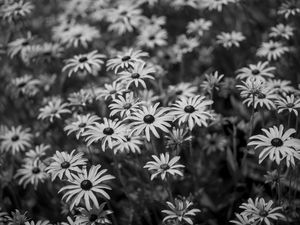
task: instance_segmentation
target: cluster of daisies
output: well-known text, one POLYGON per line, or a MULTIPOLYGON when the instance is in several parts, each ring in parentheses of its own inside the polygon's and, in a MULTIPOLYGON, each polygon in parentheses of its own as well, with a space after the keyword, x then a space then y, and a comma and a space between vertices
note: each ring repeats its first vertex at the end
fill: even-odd
POLYGON ((17 225, 86 225, 115 224, 119 222, 116 202, 120 201, 116 193, 120 190, 130 204, 128 224, 143 224, 141 213, 136 211, 140 206, 134 206, 142 197, 135 195, 129 183, 133 175, 146 185, 139 189, 150 189, 154 199, 154 192, 160 192, 158 208, 151 212, 144 209, 148 224, 162 224, 191 225, 200 223, 208 209, 217 210, 201 185, 205 171, 217 166, 208 161, 224 157, 235 186, 227 217, 221 220, 240 225, 267 225, 299 221, 300 206, 297 202, 300 152, 300 141, 298 133, 298 111, 300 107, 300 92, 295 80, 281 79, 280 60, 285 57, 297 57, 296 17, 300 12, 300 7, 296 1, 287 1, 279 5, 274 13, 281 19, 262 36, 260 45, 251 46, 250 53, 258 58, 234 65, 234 74, 228 74, 212 66, 214 52, 223 51, 230 56, 252 41, 240 25, 229 31, 218 29, 218 21, 209 14, 230 17, 234 10, 242 10, 249 24, 258 19, 247 8, 247 3, 241 0, 105 0, 91 1, 69 0, 43 6, 33 1, 15 0, 4 0, 0 5, 0 16, 6 35, 1 39, 0 56, 3 60, 3 81, 0 100, 0 113, 4 119, 0 125, 0 200, 0 224, 17 225), (49 194, 56 199, 51 204, 60 204, 62 219, 53 219, 28 214, 29 209, 23 209, 8 186, 15 183, 30 194, 45 190, 45 196, 49 194), (271 193, 261 193, 236 207, 239 182, 245 182, 246 177, 271 185, 271 193), (152 13, 165 8, 173 10, 175 14, 188 10, 203 15, 187 22, 178 35, 171 34, 169 28, 170 18, 163 14, 168 12, 152 13), (190 58, 197 55, 197 63, 207 68, 202 75, 193 76, 193 66, 198 74, 198 67, 190 58), (49 20, 44 21, 38 11, 42 7, 49 20), (256 179, 253 167, 263 170, 256 179), (188 190, 174 190, 179 185, 188 190), (13 107, 13 112, 7 112, 9 106, 13 107), (36 31, 45 27, 45 33, 36 31), (130 164, 132 171, 124 169, 130 164), (14 205, 10 213, 8 205, 14 205), (11 203, 5 201, 12 198, 11 203))

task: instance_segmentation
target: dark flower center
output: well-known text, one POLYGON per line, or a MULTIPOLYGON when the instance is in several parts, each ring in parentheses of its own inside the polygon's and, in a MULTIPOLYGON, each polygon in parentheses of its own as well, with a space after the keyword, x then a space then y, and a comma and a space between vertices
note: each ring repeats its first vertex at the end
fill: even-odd
POLYGON ((22 46, 26 46, 30 44, 29 43, 28 41, 24 41, 22 44, 22 46))
POLYGON ((289 103, 285 105, 287 106, 285 107, 292 108, 295 106, 294 103, 289 103))
POLYGON ((124 61, 122 62, 130 60, 132 58, 129 56, 124 56, 124 58, 123 56, 121 60, 124 61))
POLYGON ((155 38, 154 34, 153 36, 152 34, 149 38, 149 40, 154 40, 155 38))
POLYGON ((184 92, 182 90, 178 90, 174 93, 177 95, 180 95, 184 92))
POLYGON ((130 109, 132 105, 131 103, 125 103, 123 107, 125 109, 130 109))
POLYGON ((33 175, 34 174, 36 174, 40 173, 40 168, 36 167, 35 166, 32 170, 33 175))
POLYGON ((83 190, 90 190, 93 186, 90 180, 83 180, 80 185, 83 190))
POLYGON ((160 165, 160 167, 161 169, 166 170, 170 168, 171 167, 167 164, 164 164, 160 165))
POLYGON ((113 94, 117 93, 117 91, 116 90, 112 90, 108 93, 113 94))
POLYGON ((98 217, 96 214, 91 214, 89 218, 89 221, 92 222, 96 221, 98 217))
POLYGON ((20 88, 24 87, 26 84, 26 82, 22 82, 17 85, 19 88, 20 88))
POLYGON ((153 115, 147 114, 149 115, 144 116, 143 121, 148 124, 149 124, 153 123, 155 119, 153 115))
POLYGON ((86 123, 83 122, 79 124, 78 127, 82 128, 86 126, 86 123))
POLYGON ((272 48, 271 46, 269 50, 271 51, 275 51, 277 48, 274 46, 272 46, 272 48))
POLYGON ((266 217, 268 214, 268 212, 264 210, 263 210, 259 212, 259 215, 263 217, 266 217))
POLYGON ((262 99, 266 98, 266 95, 262 93, 258 93, 257 95, 258 99, 262 99))
POLYGON ((80 63, 86 62, 87 61, 87 57, 81 57, 79 60, 80 63))
POLYGON ((107 127, 103 129, 103 133, 106 135, 112 135, 114 132, 114 130, 112 129, 113 128, 107 127))
POLYGON ((11 137, 11 141, 13 141, 14 142, 19 140, 19 136, 17 135, 15 135, 11 137))
POLYGON ((130 76, 134 79, 138 79, 140 76, 140 74, 138 73, 134 73, 130 76))
POLYGON ((187 113, 192 113, 196 110, 195 109, 192 105, 187 105, 186 107, 185 105, 184 111, 187 113))
POLYGON ((272 146, 277 147, 279 147, 283 145, 283 141, 279 138, 273 138, 271 141, 272 146))
POLYGON ((261 72, 257 69, 253 69, 255 70, 252 70, 252 74, 255 75, 257 75, 261 72))
POLYGON ((127 136, 126 139, 128 143, 131 139, 131 138, 127 136))
POLYGON ((70 163, 66 161, 65 161, 61 163, 61 167, 64 169, 66 169, 70 167, 70 163))

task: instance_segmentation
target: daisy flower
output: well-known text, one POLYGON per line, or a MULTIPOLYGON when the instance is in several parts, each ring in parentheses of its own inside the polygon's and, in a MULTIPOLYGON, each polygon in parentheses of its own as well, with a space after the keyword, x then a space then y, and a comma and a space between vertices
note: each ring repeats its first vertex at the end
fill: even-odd
POLYGON ((294 15, 300 14, 300 8, 297 6, 296 1, 287 1, 283 3, 282 3, 278 11, 279 16, 280 15, 284 15, 284 16, 286 19, 291 16, 296 16, 294 15))
POLYGON ((281 37, 287 39, 285 40, 289 40, 294 34, 294 28, 288 25, 286 25, 279 23, 281 24, 276 25, 276 26, 271 28, 271 32, 269 33, 269 37, 278 38, 276 37, 281 37))
POLYGON ((19 180, 18 184, 21 185, 22 184, 24 188, 26 188, 28 184, 32 184, 36 190, 39 183, 43 183, 48 177, 48 175, 45 171, 46 166, 40 161, 38 160, 31 163, 28 163, 28 161, 24 164, 23 164, 21 168, 17 170, 15 177, 19 179, 19 180))
POLYGON ((205 31, 208 31, 212 25, 212 22, 210 20, 206 20, 202 18, 200 18, 188 23, 187 28, 187 33, 191 34, 195 34, 199 37, 202 37, 205 31))
POLYGON ((180 198, 182 199, 176 198, 174 202, 175 203, 167 202, 167 204, 169 208, 168 210, 162 210, 162 213, 166 214, 168 214, 164 217, 163 222, 170 220, 174 220, 179 224, 181 224, 185 222, 191 225, 193 225, 192 217, 196 216, 196 213, 198 213, 202 212, 198 209, 194 208, 190 209, 193 205, 193 203, 189 200, 185 198, 180 198))
POLYGON ((9 43, 8 44, 8 55, 12 58, 19 54, 23 59, 26 54, 26 52, 30 49, 31 43, 32 45, 33 39, 32 34, 29 32, 27 32, 26 37, 22 38, 19 38, 9 43))
POLYGON ((59 98, 55 98, 50 101, 49 101, 47 105, 39 109, 40 112, 38 116, 38 119, 43 119, 41 120, 50 119, 48 120, 52 123, 56 117, 56 119, 61 119, 61 115, 64 114, 70 113, 72 112, 68 109, 67 108, 68 104, 66 103, 62 103, 62 100, 59 98))
POLYGON ((269 88, 274 90, 276 92, 274 93, 285 95, 289 93, 293 93, 295 90, 295 89, 292 85, 291 87, 291 82, 287 80, 273 79, 268 79, 266 83, 266 84, 269 88))
POLYGON ((142 109, 138 109, 137 111, 132 113, 133 114, 125 119, 131 120, 130 125, 132 126, 132 130, 131 134, 141 135, 139 134, 144 133, 146 133, 145 134, 147 141, 149 141, 152 133, 155 137, 160 138, 160 136, 157 130, 161 130, 165 132, 168 132, 168 128, 171 127, 172 116, 168 113, 169 109, 167 108, 158 108, 159 104, 160 103, 157 103, 153 106, 151 105, 147 107, 143 105, 142 109))
POLYGON ((280 99, 276 101, 276 104, 278 109, 278 113, 281 113, 286 110, 290 112, 289 113, 293 112, 297 117, 298 115, 298 110, 300 107, 300 99, 296 99, 294 95, 290 95, 283 98, 281 97, 280 99))
POLYGON ((176 43, 173 48, 174 51, 177 55, 177 60, 180 61, 182 56, 193 51, 193 50, 199 46, 199 40, 196 38, 189 38, 184 34, 179 36, 178 36, 176 40, 176 43))
POLYGON ((244 67, 238 70, 237 73, 237 79, 242 79, 240 80, 247 79, 256 79, 261 81, 265 81, 266 78, 273 78, 274 76, 275 75, 271 72, 273 71, 277 68, 269 66, 267 65, 270 64, 266 61, 267 62, 259 62, 256 64, 251 64, 247 66, 249 67, 244 67))
POLYGON ((23 213, 23 214, 17 209, 16 208, 14 212, 11 212, 11 216, 7 216, 6 218, 7 218, 8 225, 24 224, 26 224, 24 223, 28 221, 27 215, 26 217, 27 212, 23 213))
POLYGON ((201 86, 204 91, 210 93, 212 93, 214 89, 217 90, 219 90, 219 85, 221 81, 224 76, 224 74, 219 74, 218 71, 214 71, 216 72, 209 74, 205 74, 205 79, 200 86, 201 86))
POLYGON ((147 48, 152 49, 158 46, 158 47, 167 45, 167 42, 168 34, 166 30, 161 28, 162 27, 155 26, 151 26, 151 25, 141 30, 141 32, 137 37, 137 45, 142 47, 146 47, 147 48))
POLYGON ((60 42, 68 48, 70 47, 74 47, 76 48, 80 46, 81 45, 85 48, 87 48, 89 43, 96 39, 100 37, 100 34, 98 30, 94 27, 90 26, 86 24, 71 24, 73 23, 69 24, 61 30, 59 29, 55 30, 54 28, 53 32, 53 36, 54 40, 56 40, 60 42))
POLYGON ((108 147, 112 150, 115 141, 125 141, 126 139, 124 135, 126 130, 126 126, 120 123, 122 122, 117 120, 112 120, 105 118, 103 118, 103 123, 95 123, 92 125, 88 126, 86 131, 84 132, 83 136, 87 136, 85 140, 86 141, 88 146, 92 144, 92 143, 96 143, 100 141, 101 143, 102 150, 105 151, 106 147, 108 147))
POLYGON ((124 97, 120 95, 112 101, 112 103, 108 106, 111 111, 110 110, 110 115, 111 117, 116 115, 119 114, 121 118, 123 118, 131 115, 131 113, 139 109, 142 102, 141 102, 134 97, 132 92, 128 93, 126 93, 124 97))
POLYGON ((222 45, 226 48, 230 48, 234 46, 237 47, 239 47, 241 42, 244 40, 245 40, 245 36, 240 32, 232 31, 231 33, 221 32, 221 34, 219 35, 217 35, 217 43, 222 45))
POLYGON ((168 92, 170 95, 174 95, 178 98, 185 97, 190 97, 195 96, 195 95, 197 91, 197 87, 188 82, 181 82, 175 85, 170 85, 168 88, 168 92))
POLYGON ((271 40, 272 41, 267 42, 263 42, 261 46, 258 50, 256 54, 260 57, 265 57, 270 61, 279 59, 284 53, 289 52, 289 48, 285 46, 281 43, 279 42, 275 42, 271 40))
POLYGON ((112 190, 105 182, 115 178, 113 176, 108 174, 104 175, 107 171, 106 169, 100 170, 101 164, 96 166, 92 165, 90 169, 83 168, 82 173, 74 174, 73 179, 68 182, 72 183, 60 189, 59 193, 60 192, 66 191, 62 198, 67 200, 67 202, 71 201, 70 209, 73 210, 74 206, 78 206, 82 200, 84 200, 84 204, 89 211, 94 206, 99 209, 100 206, 96 196, 97 193, 106 198, 106 199, 110 199, 110 197, 105 190, 112 190))
POLYGON ((255 225, 256 224, 253 218, 247 218, 249 217, 242 214, 239 214, 235 213, 236 219, 237 220, 232 220, 228 222, 238 225, 247 225, 251 224, 255 225))
POLYGON ((254 202, 251 198, 249 198, 247 203, 244 203, 239 207, 244 210, 241 214, 249 217, 257 223, 261 224, 262 222, 266 224, 271 224, 272 220, 276 221, 285 218, 282 214, 277 211, 282 210, 282 207, 273 207, 273 201, 271 200, 267 202, 262 198, 256 198, 254 202))
POLYGON ((275 109, 276 108, 275 104, 275 100, 279 97, 278 96, 275 92, 275 91, 267 87, 266 87, 258 91, 252 95, 248 95, 243 102, 244 105, 245 103, 248 107, 250 106, 252 106, 256 109, 259 105, 261 108, 265 107, 269 110, 275 109), (253 106, 253 101, 254 101, 254 105, 253 106))
POLYGON ((262 147, 263 149, 259 155, 259 163, 263 162, 268 156, 271 161, 275 161, 279 165, 283 159, 287 158, 287 166, 291 164, 295 165, 295 161, 294 158, 300 159, 300 154, 298 151, 300 148, 300 140, 292 137, 291 136, 296 132, 295 129, 289 129, 284 132, 284 128, 282 124, 278 127, 274 126, 268 129, 261 129, 266 135, 255 135, 250 138, 249 146, 255 146, 255 149, 262 147))
POLYGON ((32 12, 34 8, 33 4, 30 2, 25 2, 24 0, 21 0, 17 1, 6 1, 6 3, 2 5, 1 9, 0 10, 2 19, 10 23, 13 22, 15 22, 22 19, 32 13, 32 12))
POLYGON ((1 145, 0 146, 1 150, 6 152, 11 151, 13 155, 21 151, 25 151, 25 149, 31 146, 31 142, 33 137, 32 134, 29 133, 30 129, 26 128, 27 129, 23 129, 21 125, 16 127, 12 127, 4 133, 0 135, 0 141, 1 145))
POLYGON ((144 52, 140 50, 134 51, 133 49, 129 49, 129 50, 117 56, 116 58, 110 59, 107 62, 107 70, 114 70, 115 74, 116 73, 121 69, 122 70, 126 70, 130 68, 133 68, 135 63, 138 62, 143 62, 142 58, 144 57, 148 57, 149 56, 148 53, 144 52))
POLYGON ((146 85, 145 80, 148 79, 153 79, 154 81, 154 77, 150 74, 154 74, 155 72, 155 68, 150 66, 145 66, 147 65, 143 62, 136 62, 133 66, 133 68, 126 71, 121 72, 117 75, 121 76, 116 80, 117 82, 120 81, 126 84, 126 89, 130 89, 128 88, 133 85, 134 86, 137 88, 141 85, 142 86, 146 89, 146 85))
POLYGON ((161 179, 164 180, 166 179, 168 174, 174 176, 176 175, 183 176, 183 174, 180 170, 180 169, 185 167, 184 165, 178 164, 178 162, 180 160, 180 156, 176 156, 170 159, 170 156, 168 152, 163 154, 160 154, 159 158, 155 155, 151 155, 154 160, 155 161, 148 161, 144 167, 145 168, 152 172, 151 179, 152 180, 156 177, 160 176, 161 179))
POLYGON ((171 2, 171 3, 173 7, 178 8, 187 6, 197 9, 198 5, 198 1, 196 0, 175 0, 171 2))
POLYGON ((80 165, 81 166, 85 166, 87 162, 87 159, 83 158, 83 154, 81 153, 77 153, 77 155, 74 149, 70 154, 66 152, 62 152, 56 151, 55 155, 51 157, 51 163, 46 169, 47 173, 51 174, 52 180, 53 182, 57 176, 58 176, 61 181, 65 175, 67 177, 67 179, 72 180, 74 173, 74 172, 81 173, 80 165))
POLYGON ((107 203, 103 202, 105 203, 100 204, 99 208, 93 207, 93 208, 89 210, 82 208, 79 209, 80 213, 80 214, 76 216, 76 223, 80 224, 81 225, 90 225, 107 224, 111 224, 111 221, 106 217, 114 212, 110 211, 112 210, 104 210, 105 204, 107 203))
POLYGON ((66 60, 66 64, 63 68, 62 71, 64 71, 69 70, 68 74, 69 78, 73 73, 81 72, 85 71, 89 74, 94 74, 97 75, 97 73, 95 74, 95 71, 99 71, 101 69, 101 65, 105 62, 103 60, 106 56, 102 54, 98 54, 96 50, 86 54, 82 54, 76 55, 73 58, 66 60))
POLYGON ((193 136, 190 136, 188 131, 187 129, 179 128, 175 128, 175 126, 172 130, 167 133, 165 137, 167 145, 166 143, 166 145, 175 149, 180 146, 184 143, 188 141, 191 141, 192 137, 193 136))
POLYGON ((95 96, 94 95, 90 89, 81 89, 80 91, 76 92, 70 94, 68 98, 69 104, 72 105, 85 106, 92 103, 94 99, 95 96))
POLYGON ((104 84, 104 88, 100 88, 96 89, 96 97, 97 99, 101 99, 104 98, 105 100, 112 99, 114 100, 117 96, 122 95, 126 90, 123 82, 117 82, 115 81, 111 84, 104 84))
POLYGON ((222 11, 223 7, 224 6, 228 5, 230 3, 235 3, 239 1, 237 0, 203 0, 201 3, 201 7, 206 8, 207 8, 211 11, 212 10, 222 11))
POLYGON ((36 222, 32 221, 28 222, 30 221, 26 221, 24 225, 51 225, 50 222, 51 221, 46 220, 42 221, 44 220, 40 220, 36 222))
POLYGON ((212 133, 214 134, 207 134, 204 139, 202 148, 207 151, 207 154, 211 154, 211 153, 219 151, 224 152, 227 146, 228 146, 228 142, 226 138, 223 136, 216 133, 212 133))
POLYGON ((121 141, 116 141, 114 147, 113 146, 114 154, 121 153, 133 153, 133 154, 137 153, 141 153, 141 146, 143 146, 144 142, 143 143, 142 138, 139 134, 138 136, 134 135, 127 134, 126 136, 125 134, 125 140, 121 141))
POLYGON ((38 87, 41 83, 38 79, 34 79, 31 75, 27 75, 26 73, 26 75, 12 79, 11 82, 16 89, 19 95, 32 96, 36 95, 38 91, 38 87))
POLYGON ((260 80, 247 79, 246 81, 242 81, 242 83, 243 84, 235 86, 240 90, 241 97, 244 98, 248 98, 250 96, 254 96, 261 92, 265 87, 265 83, 260 80))
POLYGON ((79 139, 86 130, 87 127, 95 124, 96 121, 100 119, 98 116, 88 114, 86 115, 77 115, 75 121, 67 125, 64 129, 67 133, 67 135, 71 135, 69 134, 74 133, 76 134, 76 138, 79 139))
POLYGON ((179 125, 181 125, 187 123, 188 126, 191 131, 196 125, 200 126, 208 126, 207 120, 211 119, 211 113, 209 112, 207 107, 213 103, 213 101, 211 100, 206 100, 204 96, 197 95, 192 97, 186 98, 188 97, 183 97, 176 101, 173 105, 171 109, 171 113, 174 117, 174 121, 178 120, 179 125))
POLYGON ((50 149, 50 145, 41 144, 34 147, 36 148, 32 149, 31 149, 25 154, 26 156, 25 160, 28 160, 28 162, 32 162, 36 160, 40 160, 42 157, 46 156, 46 151, 50 149))

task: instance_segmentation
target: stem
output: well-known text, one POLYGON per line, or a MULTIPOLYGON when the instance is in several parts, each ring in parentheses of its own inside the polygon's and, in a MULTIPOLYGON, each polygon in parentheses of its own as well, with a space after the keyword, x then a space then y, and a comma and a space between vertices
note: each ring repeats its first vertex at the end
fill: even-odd
POLYGON ((252 134, 254 129, 254 120, 255 106, 255 96, 256 95, 252 94, 252 104, 251 119, 250 118, 251 129, 249 134, 249 138, 252 134))
POLYGON ((166 177, 165 183, 165 187, 168 193, 169 197, 169 199, 172 201, 170 202, 174 202, 174 198, 172 192, 170 183, 168 177, 166 177))
POLYGON ((288 119, 288 128, 290 128, 291 120, 291 112, 289 112, 288 119))
POLYGON ((279 206, 281 203, 281 190, 280 177, 281 165, 280 163, 277 167, 278 180, 277 184, 277 188, 278 202, 279 206))

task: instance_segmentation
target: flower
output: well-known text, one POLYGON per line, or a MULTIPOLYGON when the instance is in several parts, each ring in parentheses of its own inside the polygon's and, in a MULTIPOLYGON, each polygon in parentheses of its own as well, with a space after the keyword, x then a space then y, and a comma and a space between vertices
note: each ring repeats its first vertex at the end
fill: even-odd
POLYGON ((289 113, 293 112, 297 117, 298 115, 298 110, 300 107, 300 99, 296 99, 294 95, 289 95, 291 96, 287 96, 284 98, 278 98, 280 99, 276 101, 276 104, 278 109, 278 113, 280 113, 286 110, 290 112, 289 113))
POLYGON ((112 120, 105 118, 103 118, 103 123, 95 123, 92 125, 88 126, 86 131, 84 132, 83 136, 87 136, 85 140, 86 141, 88 146, 96 142, 101 141, 101 146, 103 151, 105 151, 106 147, 113 148, 113 142, 116 141, 120 141, 126 140, 124 134, 126 130, 126 126, 120 123, 122 122, 117 120, 112 120))
POLYGON ((38 90, 38 86, 41 84, 39 80, 38 79, 34 79, 31 75, 27 75, 26 73, 26 75, 12 79, 12 81, 11 82, 16 89, 17 93, 22 96, 22 95, 29 96, 33 96, 37 94, 38 90))
POLYGON ((275 93, 285 95, 289 93, 291 93, 295 91, 295 88, 291 86, 291 82, 287 80, 274 79, 270 79, 268 80, 267 80, 266 84, 269 88, 274 90, 275 93))
POLYGON ((100 37, 100 34, 98 30, 94 27, 90 26, 86 24, 77 24, 71 23, 64 27, 55 27, 53 30, 53 36, 54 40, 56 40, 60 42, 68 48, 74 46, 72 47, 78 48, 81 44, 84 48, 88 48, 88 43, 92 41, 92 40, 100 37))
POLYGON ((148 55, 149 54, 140 50, 134 51, 133 49, 129 49, 129 50, 117 56, 116 58, 110 59, 107 62, 107 70, 114 70, 115 74, 116 73, 120 70, 119 69, 125 70, 131 68, 133 68, 135 63, 138 62, 142 62, 144 61, 140 58, 147 57, 148 55))
POLYGON ((272 41, 267 42, 263 42, 261 46, 258 50, 256 54, 260 57, 267 57, 268 61, 275 60, 279 59, 284 53, 289 52, 289 48, 285 46, 281 43, 279 42, 275 42, 271 40, 272 41))
POLYGON ((29 2, 24 2, 24 0, 20 0, 18 1, 6 1, 5 4, 3 4, 0 10, 1 15, 2 19, 10 23, 13 22, 15 22, 27 16, 31 13, 34 8, 33 4, 29 2))
POLYGON ((124 71, 119 73, 120 77, 115 81, 122 81, 125 85, 126 83, 126 89, 129 89, 129 87, 134 86, 137 88, 141 85, 146 89, 146 84, 144 80, 147 79, 153 79, 154 81, 154 77, 150 74, 154 74, 155 72, 155 68, 150 66, 146 67, 146 65, 144 62, 138 63, 140 62, 136 62, 133 66, 133 68, 128 70, 129 71, 124 71))
POLYGON ((167 133, 165 137, 167 142, 166 146, 171 147, 171 146, 175 149, 180 146, 185 142, 190 141, 192 140, 192 136, 190 136, 188 130, 181 128, 175 128, 175 126, 172 130, 167 133))
POLYGON ((125 140, 120 141, 116 141, 116 142, 113 148, 114 152, 114 154, 121 153, 140 153, 141 151, 141 147, 144 143, 142 140, 142 138, 139 134, 138 136, 136 135, 125 134, 125 140))
POLYGON ((67 133, 67 135, 70 135, 72 133, 76 133, 76 138, 79 139, 86 130, 87 127, 95 124, 96 121, 100 119, 98 116, 97 116, 89 114, 85 115, 77 115, 75 121, 67 125, 64 129, 67 133))
POLYGON ((178 98, 185 97, 190 97, 195 96, 195 95, 197 91, 197 87, 191 84, 192 83, 185 82, 181 82, 175 85, 170 85, 168 88, 168 92, 170 95, 174 95, 178 98))
POLYGON ((182 56, 193 51, 195 48, 199 46, 199 40, 196 38, 188 38, 184 33, 183 35, 179 35, 176 40, 176 43, 173 48, 175 54, 176 52, 177 56, 177 60, 180 61, 181 61, 182 56))
POLYGON ((280 7, 278 11, 279 16, 280 15, 284 15, 284 16, 286 19, 291 16, 296 16, 294 15, 300 14, 300 8, 298 7, 297 6, 295 1, 286 1, 288 2, 283 2, 280 7))
POLYGON ((27 37, 19 38, 9 43, 8 44, 8 55, 12 58, 19 54, 21 57, 23 59, 30 48, 33 41, 33 38, 31 33, 29 32, 27 32, 26 36, 27 37))
POLYGON ((213 73, 209 74, 205 74, 205 79, 200 86, 204 89, 203 90, 209 93, 212 93, 214 89, 217 90, 219 90, 219 87, 218 87, 221 81, 221 79, 225 76, 222 74, 220 75, 217 70, 213 73))
POLYGON ((245 38, 241 32, 232 31, 231 33, 221 32, 221 34, 219 35, 217 35, 217 42, 218 44, 222 44, 225 48, 231 48, 232 46, 239 47, 241 41, 245 40, 245 38))
POLYGON ((23 213, 23 214, 17 209, 15 209, 15 212, 11 212, 11 216, 7 216, 6 218, 7 218, 8 225, 19 225, 24 224, 26 224, 24 223, 28 221, 27 215, 26 217, 27 212, 23 213))
POLYGON ((210 154, 217 151, 222 151, 223 153, 225 149, 228 145, 228 142, 226 138, 223 136, 216 133, 212 133, 214 134, 207 134, 204 139, 203 141, 204 141, 203 145, 203 149, 207 151, 207 154, 210 154))
POLYGON ((132 126, 132 130, 131 134, 135 133, 133 134, 139 135, 143 132, 145 133, 147 141, 150 141, 150 131, 155 137, 159 138, 160 136, 157 130, 161 130, 165 132, 168 132, 168 128, 171 127, 170 123, 172 120, 172 116, 168 114, 169 109, 167 108, 162 108, 158 109, 159 103, 157 103, 153 106, 151 105, 147 107, 143 105, 142 109, 138 109, 137 111, 132 113, 133 114, 125 119, 133 121, 129 124, 132 126))
POLYGON ((271 28, 271 32, 269 33, 269 37, 275 37, 273 38, 281 37, 286 39, 287 40, 288 40, 294 35, 293 30, 294 32, 294 28, 288 25, 285 25, 281 23, 277 25, 276 26, 271 28))
POLYGON ((109 106, 108 106, 111 111, 110 110, 110 115, 111 117, 117 114, 119 114, 121 118, 132 115, 131 114, 131 113, 139 109, 139 108, 142 103, 135 98, 134 97, 132 92, 128 93, 126 93, 124 97, 120 95, 115 99, 112 102, 109 106))
POLYGON ((80 167, 78 166, 83 166, 87 164, 87 159, 83 158, 83 154, 79 153, 75 154, 75 150, 73 150, 70 154, 66 152, 62 152, 56 151, 55 155, 51 157, 52 162, 50 164, 46 169, 47 173, 51 174, 52 180, 53 181, 58 176, 61 181, 65 175, 70 181, 73 177, 74 172, 80 173, 81 171, 80 167))
POLYGON ((107 171, 106 169, 100 170, 101 164, 96 166, 92 165, 90 169, 83 168, 82 172, 74 175, 72 180, 68 180, 71 184, 61 188, 59 192, 66 191, 62 198, 67 200, 67 202, 72 201, 70 208, 71 210, 75 206, 79 205, 81 200, 84 200, 84 203, 87 209, 92 209, 92 205, 98 208, 100 207, 96 196, 97 193, 106 198, 106 199, 110 199, 110 197, 105 190, 112 190, 107 184, 103 183, 115 178, 113 176, 108 174, 104 175, 107 171))
POLYGON ((31 163, 28 162, 28 160, 26 160, 26 163, 22 165, 22 167, 21 168, 17 170, 15 177, 20 179, 19 180, 18 184, 20 185, 23 184, 24 189, 30 182, 34 187, 35 190, 40 182, 42 183, 48 178, 48 174, 45 171, 46 165, 45 167, 44 163, 38 160, 34 161, 31 163))
POLYGON ((62 70, 63 71, 69 70, 68 74, 69 78, 73 73, 77 73, 78 71, 82 72, 84 71, 90 74, 94 74, 100 70, 101 66, 104 62, 103 60, 106 56, 102 54, 98 54, 96 50, 86 54, 82 54, 76 55, 72 58, 67 60, 65 65, 62 70))
POLYGON ((271 200, 267 202, 262 198, 256 198, 254 202, 251 198, 249 198, 247 203, 244 203, 239 207, 244 210, 241 214, 244 216, 247 216, 251 218, 254 222, 262 224, 260 223, 264 222, 266 224, 271 224, 272 219, 273 220, 277 220, 285 218, 282 214, 278 212, 278 211, 282 209, 282 207, 272 207, 273 203, 273 201, 271 200))
POLYGON ((265 86, 265 83, 258 79, 247 79, 246 81, 242 81, 242 85, 238 85, 236 86, 240 91, 241 97, 246 98, 248 98, 250 96, 254 96, 261 92, 265 86))
POLYGON ((23 129, 21 125, 16 127, 11 127, 8 131, 3 134, 0 135, 0 139, 1 143, 0 148, 3 151, 11 151, 13 155, 21 151, 25 151, 26 148, 31 146, 31 141, 33 137, 32 134, 29 133, 30 129, 26 128, 27 129, 23 129))
POLYGON ((197 9, 198 5, 198 4, 197 0, 175 0, 171 2, 172 6, 176 8, 178 8, 182 7, 187 6, 197 9))
POLYGON ((99 99, 103 98, 106 100, 111 99, 109 98, 114 99, 118 96, 123 94, 126 90, 124 87, 124 83, 119 83, 115 81, 111 84, 104 84, 104 88, 100 88, 96 89, 96 98, 99 99))
POLYGON ((28 222, 30 221, 26 221, 24 225, 51 225, 50 222, 51 221, 45 220, 46 221, 40 220, 36 222, 32 221, 28 222))
POLYGON ((249 224, 255 225, 257 224, 254 220, 253 218, 247 218, 249 217, 242 214, 239 214, 235 213, 235 215, 237 219, 238 220, 234 220, 228 221, 237 225, 251 225, 249 224))
POLYGON ((112 210, 104 210, 105 204, 107 203, 103 202, 105 203, 100 204, 99 208, 93 207, 92 209, 88 210, 81 208, 79 209, 80 213, 80 214, 76 216, 76 221, 78 224, 85 225, 90 225, 107 224, 111 224, 111 221, 106 217, 114 212, 110 211, 112 210))
POLYGON ((180 158, 179 156, 176 156, 170 159, 170 156, 168 152, 163 154, 160 154, 160 157, 155 156, 157 155, 152 155, 152 158, 155 160, 147 162, 144 168, 148 169, 148 170, 153 172, 151 176, 152 181, 155 177, 160 176, 161 179, 164 180, 167 178, 167 174, 169 174, 173 176, 176 175, 183 176, 183 174, 180 170, 180 168, 184 168, 184 166, 180 164, 178 164, 178 162, 180 158))
POLYGON ((224 6, 229 4, 230 3, 235 3, 239 0, 204 0, 201 2, 201 6, 204 8, 208 8, 210 11, 213 10, 222 11, 223 7, 224 6))
POLYGON ((284 128, 282 124, 278 127, 274 126, 268 129, 261 129, 266 135, 255 135, 250 137, 250 142, 247 144, 250 146, 255 146, 255 149, 262 147, 263 149, 259 155, 259 163, 265 160, 269 156, 270 161, 275 161, 279 165, 282 160, 286 158, 287 165, 289 168, 290 164, 295 165, 295 158, 300 159, 300 152, 297 151, 300 149, 300 140, 290 136, 295 133, 295 129, 289 129, 284 132, 284 128))
POLYGON ((206 20, 202 18, 200 18, 188 23, 187 28, 187 33, 191 34, 195 34, 199 37, 202 37, 205 31, 208 31, 212 25, 212 22, 210 20, 206 20))
POLYGON ((26 156, 25 160, 28 160, 28 162, 32 162, 36 160, 40 160, 42 157, 46 156, 46 151, 50 149, 50 145, 41 144, 34 147, 36 148, 32 149, 31 149, 25 154, 26 156))
POLYGON ((197 96, 189 97, 183 97, 176 101, 173 105, 170 112, 174 117, 174 121, 178 120, 179 125, 186 123, 187 123, 190 130, 191 130, 197 125, 201 127, 202 126, 208 126, 207 120, 211 119, 211 114, 206 107, 210 105, 214 102, 211 100, 206 100, 204 96, 196 95, 197 96))
POLYGON ((161 28, 162 27, 151 25, 150 25, 145 28, 141 30, 141 32, 137 37, 137 45, 142 47, 146 47, 147 48, 152 49, 158 46, 163 46, 167 45, 167 42, 168 34, 166 30, 161 28))
POLYGON ((91 90, 87 89, 80 89, 80 91, 72 93, 69 95, 68 100, 70 105, 78 105, 85 106, 92 103, 94 99, 94 95, 91 90))
POLYGON ((66 103, 62 103, 62 100, 59 98, 55 98, 50 101, 49 101, 47 105, 39 109, 40 112, 38 116, 38 119, 43 119, 41 120, 50 119, 48 120, 52 123, 56 117, 56 119, 61 119, 61 115, 64 114, 72 112, 70 110, 66 108, 69 105, 66 103))
POLYGON ((249 67, 244 67, 238 70, 237 73, 238 73, 237 78, 242 80, 245 79, 249 80, 250 79, 256 79, 261 81, 265 81, 266 78, 273 78, 274 76, 275 75, 271 72, 273 71, 277 68, 273 67, 269 67, 268 64, 268 63, 267 61, 265 62, 259 62, 255 65, 256 64, 251 64, 247 66, 249 67))
POLYGON ((162 210, 162 213, 168 214, 163 219, 164 222, 168 220, 174 220, 178 223, 181 224, 182 222, 186 222, 191 225, 193 225, 193 222, 191 218, 192 217, 196 215, 196 213, 200 213, 201 212, 199 209, 193 208, 191 209, 189 208, 193 206, 193 203, 189 200, 185 198, 180 198, 182 199, 176 198, 174 202, 175 203, 167 202, 167 204, 169 208, 168 210, 162 210))

